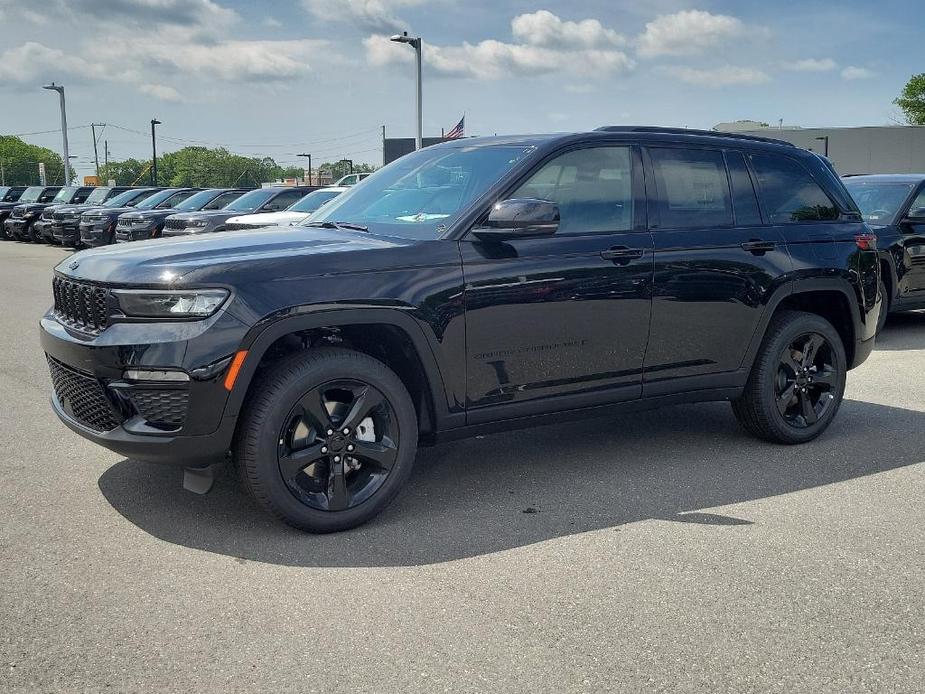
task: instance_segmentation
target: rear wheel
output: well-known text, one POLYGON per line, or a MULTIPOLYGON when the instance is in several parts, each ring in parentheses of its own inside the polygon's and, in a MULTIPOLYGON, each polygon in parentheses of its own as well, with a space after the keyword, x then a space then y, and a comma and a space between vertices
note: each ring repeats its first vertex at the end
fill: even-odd
POLYGON ((782 311, 772 319, 742 396, 732 404, 735 415, 742 426, 755 436, 775 443, 792 444, 807 442, 817 437, 829 426, 842 401, 846 381, 847 363, 844 347, 838 333, 830 323, 818 315, 793 311, 782 311))
POLYGON ((366 355, 341 348, 322 348, 289 356, 270 368, 249 396, 238 431, 234 454, 245 485, 264 508, 290 525, 312 532, 332 532, 355 527, 373 518, 391 502, 411 473, 417 446, 417 419, 412 401, 400 379, 382 363, 366 355))

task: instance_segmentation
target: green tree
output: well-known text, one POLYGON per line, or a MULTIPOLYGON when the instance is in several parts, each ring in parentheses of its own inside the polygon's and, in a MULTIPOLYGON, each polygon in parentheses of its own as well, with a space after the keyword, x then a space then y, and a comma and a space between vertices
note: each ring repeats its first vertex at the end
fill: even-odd
POLYGON ((912 76, 906 84, 901 94, 893 101, 903 112, 908 123, 912 125, 925 125, 925 73, 920 73, 912 76))
POLYGON ((376 170, 375 166, 364 163, 353 163, 352 170, 348 160, 341 160, 339 161, 321 164, 318 168, 319 172, 329 172, 334 183, 340 178, 349 173, 370 173, 376 170))
POLYGON ((39 170, 39 163, 45 163, 46 181, 50 185, 63 183, 63 161, 60 155, 49 149, 26 143, 18 137, 0 135, 0 167, 2 167, 2 180, 7 185, 31 185, 40 183, 39 170))
POLYGON ((144 185, 149 183, 150 179, 150 160, 139 160, 132 158, 121 161, 110 161, 107 167, 101 167, 101 177, 104 183, 110 179, 115 181, 116 185, 144 185))

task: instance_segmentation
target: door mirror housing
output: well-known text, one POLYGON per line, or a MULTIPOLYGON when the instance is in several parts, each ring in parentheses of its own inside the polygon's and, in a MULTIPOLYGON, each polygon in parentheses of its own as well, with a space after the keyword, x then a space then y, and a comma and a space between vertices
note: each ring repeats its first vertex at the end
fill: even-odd
POLYGON ((911 224, 925 224, 925 207, 912 208, 902 221, 911 224))
POLYGON ((560 215, 558 204, 546 200, 525 198, 503 200, 494 204, 484 225, 472 229, 472 234, 481 241, 502 241, 525 238, 549 236, 555 234, 559 227, 560 215))

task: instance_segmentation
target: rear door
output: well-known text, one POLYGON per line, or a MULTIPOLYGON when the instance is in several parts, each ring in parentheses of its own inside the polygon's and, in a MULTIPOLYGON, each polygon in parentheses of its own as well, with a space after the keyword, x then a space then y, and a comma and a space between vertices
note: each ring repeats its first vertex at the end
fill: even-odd
POLYGON ((791 268, 791 260, 778 230, 762 222, 753 183, 741 151, 661 145, 646 148, 649 219, 654 238, 655 264, 650 340, 646 356, 643 395, 657 395, 680 389, 679 380, 684 381, 683 390, 734 385, 742 379, 738 370, 770 295, 791 268))
MULTIPOLYGON (((901 265, 897 261, 898 291, 899 305, 917 305, 925 303, 925 224, 917 222, 901 221, 899 223, 904 251, 901 265)), ((925 187, 918 193, 904 212, 902 218, 914 214, 919 218, 925 215, 925 187)))

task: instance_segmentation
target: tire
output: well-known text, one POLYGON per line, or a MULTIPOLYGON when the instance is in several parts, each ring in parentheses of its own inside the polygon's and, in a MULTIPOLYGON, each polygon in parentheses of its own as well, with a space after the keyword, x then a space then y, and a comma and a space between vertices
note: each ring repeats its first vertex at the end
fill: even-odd
POLYGON ((361 353, 342 348, 324 347, 290 355, 269 367, 249 393, 236 434, 233 453, 243 484, 266 511, 292 526, 312 533, 327 533, 349 529, 369 521, 387 507, 411 475, 417 447, 417 415, 411 399, 399 377, 380 361, 361 353), (364 413, 362 403, 381 402, 374 410, 364 413), (385 468, 369 454, 389 459, 385 468), (350 436, 341 436, 345 423, 351 426, 350 436))
POLYGON ((847 369, 847 359, 842 341, 837 331, 827 320, 815 314, 785 310, 775 315, 769 324, 743 393, 732 405, 736 418, 746 431, 763 440, 783 444, 798 444, 814 440, 828 427, 840 406, 844 392, 847 369), (809 341, 815 344, 821 339, 822 344, 813 351, 809 341), (811 354, 813 358, 807 370, 805 358, 811 354))
POLYGON ((877 321, 876 332, 878 336, 881 333, 887 321, 889 312, 891 307, 891 297, 889 296, 887 287, 881 276, 879 283, 878 290, 882 299, 881 311, 877 321))

